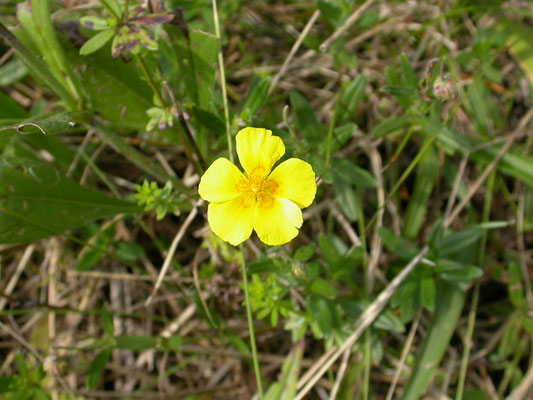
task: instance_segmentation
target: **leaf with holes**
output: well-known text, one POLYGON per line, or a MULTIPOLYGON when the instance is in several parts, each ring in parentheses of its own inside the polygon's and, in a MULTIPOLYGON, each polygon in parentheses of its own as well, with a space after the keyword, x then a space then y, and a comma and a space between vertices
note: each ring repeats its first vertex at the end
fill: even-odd
POLYGON ((96 219, 121 213, 140 213, 138 206, 129 202, 112 198, 104 194, 80 185, 60 174, 57 170, 46 164, 27 159, 13 159, 5 157, 0 163, 0 243, 19 243, 36 241, 46 237, 56 235, 85 224, 96 219))

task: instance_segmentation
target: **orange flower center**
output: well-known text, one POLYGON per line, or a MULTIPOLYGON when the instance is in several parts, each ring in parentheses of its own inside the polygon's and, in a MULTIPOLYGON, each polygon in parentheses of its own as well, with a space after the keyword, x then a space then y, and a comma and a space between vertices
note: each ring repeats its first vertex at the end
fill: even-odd
POLYGON ((265 209, 270 208, 274 205, 275 199, 274 197, 279 185, 276 181, 265 178, 264 168, 260 166, 255 168, 249 176, 241 178, 237 185, 237 190, 242 194, 240 199, 242 207, 246 208, 250 207, 257 203, 257 206, 265 209))

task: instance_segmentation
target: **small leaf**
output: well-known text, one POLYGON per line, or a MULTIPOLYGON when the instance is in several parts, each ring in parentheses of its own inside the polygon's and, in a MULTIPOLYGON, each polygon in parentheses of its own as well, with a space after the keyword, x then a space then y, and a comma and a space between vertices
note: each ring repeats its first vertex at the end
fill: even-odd
POLYGON ((72 128, 74 124, 73 119, 73 113, 67 112, 60 112, 58 113, 50 113, 36 116, 24 119, 6 119, 0 120, 0 138, 11 136, 17 133, 22 134, 30 134, 34 133, 52 135, 60 133, 72 128))
POLYGON ((102 309, 102 323, 103 329, 106 335, 110 338, 114 336, 114 326, 113 317, 106 304, 102 309))
POLYGON ((95 52, 101 48, 113 37, 115 33, 115 29, 107 29, 98 33, 87 41, 80 49, 80 55, 87 55, 95 52))
POLYGON ((338 177, 337 174, 334 174, 333 185, 335 189, 336 200, 342 210, 346 216, 350 221, 356 221, 358 217, 358 204, 356 195, 354 190, 352 186, 348 184, 343 180, 338 177))
POLYGON ((311 282, 308 288, 310 292, 324 297, 331 300, 335 299, 336 295, 336 290, 334 286, 330 283, 323 279, 319 278, 314 278, 311 282))
POLYGON ((433 312, 435 308, 436 290, 436 286, 435 281, 432 276, 426 275, 422 277, 420 286, 421 290, 420 295, 420 299, 423 307, 429 311, 433 312))
POLYGON ((330 334, 332 330, 333 326, 333 322, 332 311, 330 306, 329 301, 322 297, 317 295, 311 295, 308 301, 309 306, 313 314, 314 319, 317 323, 319 327, 321 332, 326 336, 330 334))
POLYGON ((253 80, 250 92, 242 108, 240 115, 241 118, 247 121, 251 120, 257 113, 266 100, 268 96, 268 92, 270 87, 271 81, 270 77, 262 79, 258 77, 253 80))
POLYGON ((372 136, 375 138, 379 138, 384 137, 390 134, 403 129, 408 126, 409 126, 410 122, 404 115, 399 117, 393 117, 385 120, 380 123, 376 126, 372 132, 372 136))
POLYGON ((324 138, 322 126, 318 122, 314 113, 309 103, 303 96, 296 92, 292 92, 290 96, 291 107, 295 113, 299 128, 303 131, 306 140, 311 143, 316 143, 324 138))
POLYGON ((388 250, 392 252, 399 257, 405 259, 410 259, 417 255, 420 250, 415 245, 408 241, 400 237, 398 237, 386 228, 380 227, 378 230, 378 234, 381 239, 388 250))
POLYGON ((88 390, 92 389, 96 386, 98 382, 100 377, 105 369, 106 366, 109 361, 111 354, 111 349, 104 349, 98 353, 91 363, 89 369, 89 373, 87 379, 86 385, 88 390))
POLYGON ((439 259, 435 268, 440 278, 448 281, 459 282, 467 282, 476 279, 480 278, 483 274, 483 270, 477 267, 478 266, 463 264, 455 261, 443 259, 439 259))
POLYGON ((121 335, 115 337, 116 347, 120 349, 131 350, 135 350, 140 351, 148 349, 153 349, 157 347, 158 341, 157 337, 152 336, 132 335, 121 335))
POLYGON ((478 241, 481 236, 483 235, 483 231, 480 229, 472 229, 468 228, 459 232, 455 232, 443 238, 438 248, 440 256, 444 257, 448 257, 453 254, 455 254, 464 249, 468 247, 478 241))
POLYGON ((314 243, 312 243, 306 246, 302 247, 300 247, 295 253, 293 259, 296 261, 305 262, 309 260, 315 252, 316 246, 314 243))
POLYGON ((376 181, 372 174, 364 169, 359 167, 345 158, 337 157, 332 158, 332 167, 335 173, 344 180, 349 183, 351 183, 359 187, 373 188, 377 187, 376 181))
POLYGON ((401 58, 401 62, 402 72, 405 80, 415 91, 418 87, 418 81, 416 77, 415 73, 405 53, 402 53, 401 58))

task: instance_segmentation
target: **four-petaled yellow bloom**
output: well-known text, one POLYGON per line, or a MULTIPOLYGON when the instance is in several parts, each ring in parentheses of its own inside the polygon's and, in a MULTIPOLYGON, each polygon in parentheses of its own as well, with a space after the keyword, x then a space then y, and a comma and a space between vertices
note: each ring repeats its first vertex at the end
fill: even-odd
POLYGON ((264 129, 251 127, 240 130, 236 136, 237 154, 246 174, 241 173, 235 165, 225 158, 216 159, 202 177, 198 189, 201 197, 210 203, 208 209, 208 221, 212 230, 217 236, 233 245, 237 245, 248 239, 254 228, 262 242, 270 245, 282 245, 296 237, 303 221, 301 209, 307 207, 313 202, 316 192, 315 174, 309 164, 297 158, 291 158, 281 163, 271 172, 273 165, 285 154, 285 148, 281 138, 272 135, 271 131, 264 129))

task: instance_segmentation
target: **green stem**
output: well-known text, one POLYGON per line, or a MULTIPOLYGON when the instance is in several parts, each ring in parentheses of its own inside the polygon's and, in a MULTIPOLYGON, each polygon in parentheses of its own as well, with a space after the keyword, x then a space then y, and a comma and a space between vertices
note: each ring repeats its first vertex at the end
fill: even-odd
POLYGON ((227 91, 225 73, 224 62, 222 50, 222 40, 220 32, 220 28, 216 0, 212 0, 214 22, 215 28, 215 33, 219 43, 218 59, 220 78, 220 83, 222 94, 224 109, 225 122, 226 126, 227 139, 229 155, 231 162, 234 162, 233 148, 229 116, 229 109, 227 97, 227 91))
POLYGON ((143 58, 136 54, 134 56, 137 63, 140 67, 147 81, 158 101, 160 102, 161 106, 164 106, 166 103, 163 98, 158 87, 157 87, 153 78, 149 71, 143 58))
POLYGON ((124 9, 123 19, 123 23, 126 24, 128 20, 129 14, 129 0, 125 0, 124 9))
POLYGON ((112 16, 115 20, 118 25, 120 22, 120 18, 115 12, 107 3, 105 0, 100 0, 101 5, 107 10, 111 17, 112 16))
POLYGON ((240 245, 241 251, 242 262, 241 264, 242 268, 243 286, 245 296, 248 324, 253 361, 253 364, 258 388, 259 398, 263 400, 263 392, 260 369, 259 364, 256 347, 252 313, 249 295, 248 284, 247 271, 246 267, 244 246, 242 244, 240 245))

